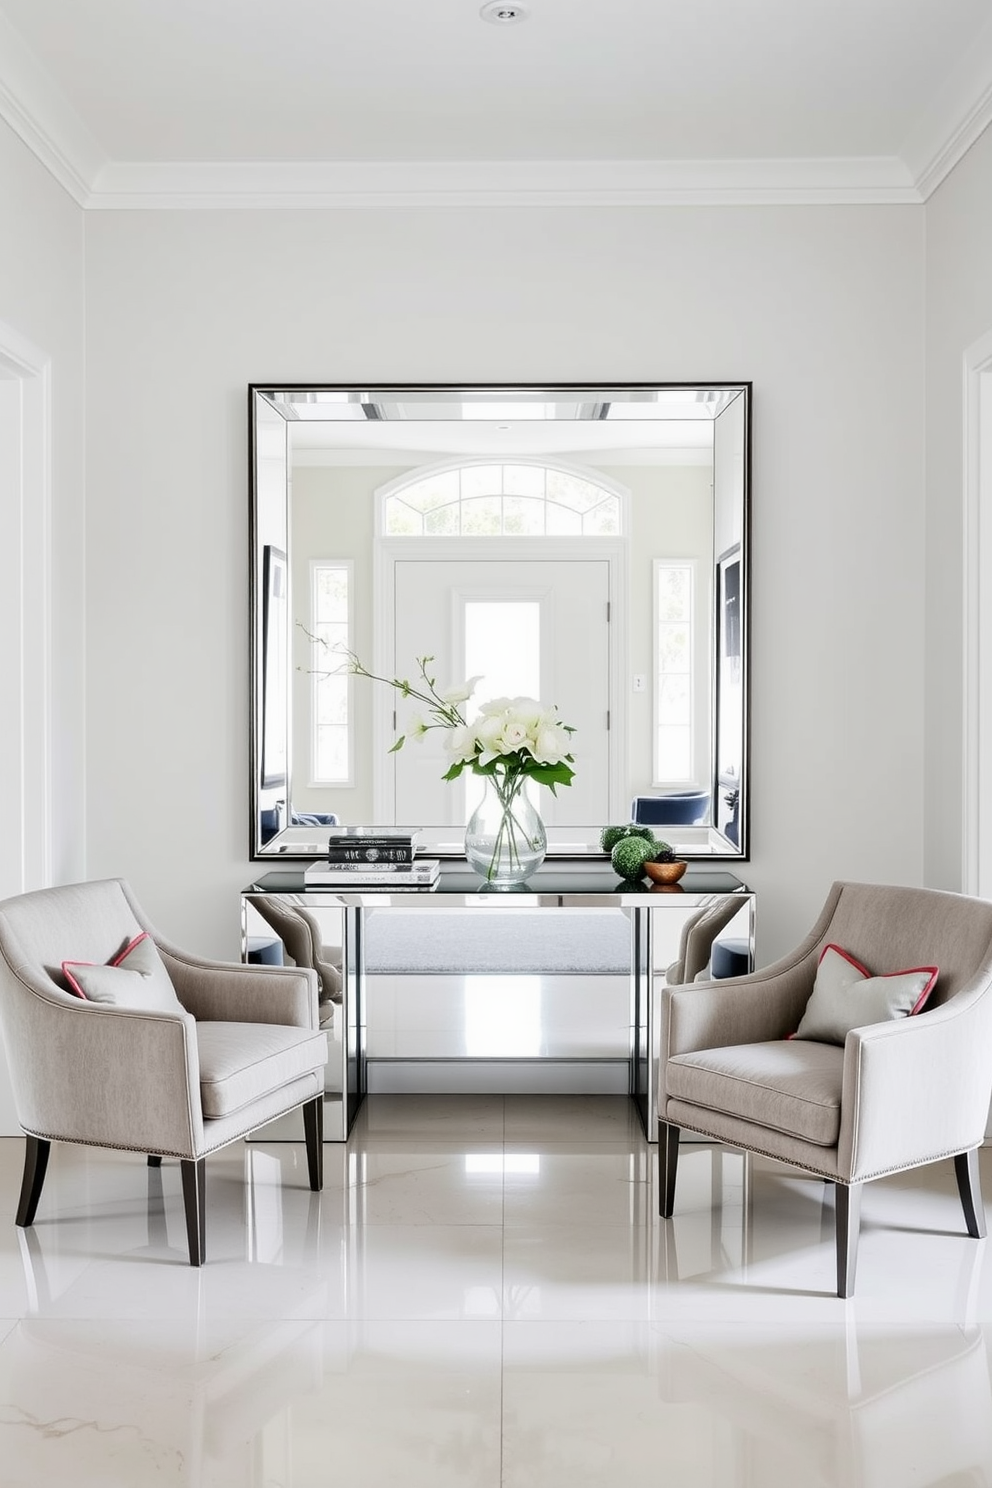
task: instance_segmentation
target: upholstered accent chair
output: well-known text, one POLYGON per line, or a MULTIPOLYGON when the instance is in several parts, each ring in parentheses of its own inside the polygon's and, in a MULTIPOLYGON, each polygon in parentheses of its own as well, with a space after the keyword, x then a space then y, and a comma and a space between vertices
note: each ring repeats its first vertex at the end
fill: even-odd
POLYGON ((180 1160, 190 1264, 198 1267, 205 1258, 205 1158, 286 1113, 302 1106, 310 1190, 322 1188, 323 1073, 327 1057, 326 1035, 319 1029, 316 973, 307 968, 246 966, 206 961, 172 946, 151 927, 125 881, 114 878, 37 891, 0 902, 0 1013, 18 1121, 26 1137, 25 1167, 16 1224, 30 1227, 37 1211, 53 1140, 142 1152, 154 1166, 166 1157, 180 1160))
POLYGON ((688 984, 704 976, 710 964, 710 958, 716 937, 741 910, 741 903, 734 894, 718 894, 704 901, 696 913, 688 917, 683 924, 677 957, 667 968, 666 979, 670 985, 688 984))
POLYGON ((710 807, 711 793, 707 790, 676 793, 672 792, 655 796, 640 795, 633 798, 631 806, 631 822, 653 826, 690 825, 706 820, 710 807))
POLYGON ((252 906, 277 935, 296 966, 312 968, 318 975, 320 1020, 322 1028, 333 1024, 333 1007, 342 1000, 342 970, 341 947, 324 945, 322 930, 317 916, 301 904, 291 902, 290 897, 260 894, 248 896, 252 906))
POLYGON ((968 1234, 978 1239, 986 1233, 977 1162, 992 1095, 992 902, 934 890, 835 882, 816 926, 793 954, 747 976, 662 989, 659 1073, 659 1180, 661 1216, 674 1213, 680 1128, 748 1152, 763 1154, 823 1178, 835 1186, 838 1296, 849 1297, 854 1290, 861 1193, 865 1182, 946 1158, 953 1159, 968 1234), (939 975, 923 1010, 854 1027, 835 1043, 797 1036, 827 946, 838 946, 881 981, 902 968, 938 968, 939 975))

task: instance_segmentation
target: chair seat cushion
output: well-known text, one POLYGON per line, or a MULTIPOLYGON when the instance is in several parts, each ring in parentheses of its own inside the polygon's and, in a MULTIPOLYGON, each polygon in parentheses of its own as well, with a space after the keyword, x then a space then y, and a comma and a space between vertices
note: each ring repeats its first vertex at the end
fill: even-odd
POLYGON ((327 1045, 325 1032, 286 1025, 203 1021, 196 1024, 202 1108, 205 1118, 215 1118, 230 1115, 259 1098, 276 1091, 309 1072, 321 1070, 327 1061, 327 1045))
POLYGON ((673 1057, 667 1061, 665 1079, 669 1096, 827 1147, 836 1145, 839 1137, 841 1092, 844 1051, 838 1046, 807 1041, 783 1040, 712 1049, 673 1057))

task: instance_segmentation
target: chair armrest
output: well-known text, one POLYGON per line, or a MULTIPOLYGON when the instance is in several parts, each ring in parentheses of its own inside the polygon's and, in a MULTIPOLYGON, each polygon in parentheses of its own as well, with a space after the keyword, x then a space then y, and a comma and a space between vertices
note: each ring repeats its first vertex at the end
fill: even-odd
POLYGON ((785 1038, 796 1029, 812 989, 813 966, 801 962, 783 971, 771 968, 744 976, 662 988, 661 1029, 661 1059, 699 1050, 785 1038))
POLYGON ((51 998, 28 991, 28 995, 12 1000, 7 1012, 15 1024, 25 1024, 25 1035, 15 1039, 21 1054, 10 1073, 20 1125, 37 1136, 189 1157, 203 1144, 195 1020, 190 1014, 135 1010, 82 1001, 57 992, 51 998), (85 1080, 66 1077, 71 1070, 85 1071, 85 1080))
POLYGON ((982 1000, 961 992, 947 1004, 914 1016, 871 1025, 849 1032, 845 1046, 841 1126, 838 1151, 840 1172, 851 1181, 860 1181, 977 1147, 983 1141, 992 1093, 992 1071, 988 1051, 991 1034, 990 994, 982 1000))
POLYGON ((660 1065, 659 1088, 664 1093, 664 1070, 666 1058, 703 1049, 782 1039, 796 1030, 813 988, 819 956, 844 885, 835 882, 816 924, 799 946, 789 954, 770 965, 747 975, 665 989, 660 1013, 660 1065))
POLYGON ((226 1021, 288 1025, 312 1029, 319 1027, 317 974, 309 968, 260 966, 217 962, 196 957, 158 941, 158 946, 183 1006, 199 1021, 226 1021))

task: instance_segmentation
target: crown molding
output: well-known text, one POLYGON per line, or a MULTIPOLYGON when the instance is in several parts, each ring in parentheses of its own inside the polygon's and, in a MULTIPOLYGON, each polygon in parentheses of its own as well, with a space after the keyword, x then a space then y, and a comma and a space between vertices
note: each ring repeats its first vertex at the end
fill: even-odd
POLYGON ((79 116, 4 16, 0 15, 0 115, 76 202, 83 207, 87 204, 93 182, 107 157, 79 116))
POLYGON ((931 101, 902 147, 901 156, 906 162, 920 193, 920 199, 925 201, 951 172, 992 121, 992 21, 991 17, 981 31, 975 44, 931 101))
POLYGON ((76 202, 86 210, 143 210, 431 207, 579 207, 920 204, 928 198, 992 121, 992 16, 953 75, 947 79, 896 156, 819 159, 412 162, 127 162, 110 160, 78 114, 5 17, 0 14, 0 115, 76 202))
MULTIPOLYGON (((382 466, 386 464, 414 465, 435 463, 449 457, 436 452, 406 450, 356 449, 340 450, 293 444, 293 468, 337 468, 343 466, 382 466)), ((620 467, 632 464, 679 467, 712 466, 712 453, 710 449, 693 446, 673 446, 636 452, 632 458, 627 451, 618 452, 608 448, 584 452, 584 460, 595 464, 620 467)), ((506 457, 511 460, 519 457, 514 455, 506 457)))
POLYGON ((905 164, 896 157, 807 160, 383 162, 107 163, 98 172, 85 205, 91 209, 346 208, 428 206, 501 207, 866 204, 916 204, 921 200, 905 164))

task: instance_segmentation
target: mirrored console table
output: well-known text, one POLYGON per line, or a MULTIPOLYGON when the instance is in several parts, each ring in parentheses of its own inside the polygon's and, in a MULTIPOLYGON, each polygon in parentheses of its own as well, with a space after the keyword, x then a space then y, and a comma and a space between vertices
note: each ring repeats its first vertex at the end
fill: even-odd
MULTIPOLYGON (((406 1020, 410 1048, 391 1051, 438 1079, 447 1066, 473 1059, 473 1049, 455 1031, 433 1047, 417 1030, 418 1000, 462 965, 462 947, 474 941, 484 947, 483 977, 490 977, 499 1017, 512 1016, 497 978, 513 977, 520 968, 537 963, 545 974, 556 972, 555 959, 561 957, 560 996, 566 1011, 579 974, 593 965, 587 1004, 596 1018, 598 987, 619 989, 622 1004, 608 1043, 583 1047, 581 1062, 617 1065, 625 1087, 636 1105, 649 1140, 655 1140, 656 991, 677 956, 684 927, 730 895, 737 906, 724 931, 753 965, 755 895, 734 874, 693 864, 677 886, 620 883, 606 861, 547 859, 522 891, 492 891, 460 861, 445 862, 435 887, 411 890, 306 888, 303 867, 265 872, 242 891, 242 956, 306 961, 317 941, 325 991, 331 980, 337 1001, 324 1007, 330 1050, 326 1081, 325 1140, 345 1141, 370 1083, 370 1007, 390 981, 383 969, 408 993, 406 1020), (393 962, 370 967, 367 951, 374 929, 397 930, 391 938, 393 962), (286 912, 305 923, 310 939, 295 936, 286 912), (599 935, 610 947, 602 968, 593 949, 599 935), (409 966, 403 962, 403 938, 410 940, 409 966), (597 980, 600 969, 620 974, 607 979, 597 980)), ((556 1056, 546 1047, 529 1061, 535 1067, 556 1056)), ((515 1058, 505 1061, 516 1079, 528 1061, 515 1058)))

